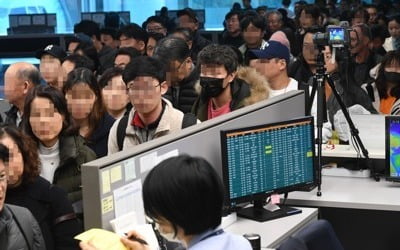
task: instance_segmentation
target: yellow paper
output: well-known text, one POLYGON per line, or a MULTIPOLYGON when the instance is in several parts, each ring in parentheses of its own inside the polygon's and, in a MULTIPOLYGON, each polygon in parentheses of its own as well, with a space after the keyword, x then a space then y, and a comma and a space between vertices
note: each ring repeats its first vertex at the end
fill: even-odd
POLYGON ((114 183, 122 179, 122 177, 121 166, 119 165, 120 166, 113 167, 111 170, 111 183, 114 183))
POLYGON ((113 196, 109 196, 102 199, 102 214, 109 213, 107 212, 113 211, 114 208, 113 203, 113 196))
POLYGON ((75 236, 75 239, 78 240, 91 244, 99 250, 127 250, 127 248, 122 244, 120 240, 120 236, 112 232, 101 229, 94 228, 75 236))
POLYGON ((102 186, 103 194, 110 192, 111 188, 110 179, 110 175, 109 170, 106 170, 102 172, 102 186))

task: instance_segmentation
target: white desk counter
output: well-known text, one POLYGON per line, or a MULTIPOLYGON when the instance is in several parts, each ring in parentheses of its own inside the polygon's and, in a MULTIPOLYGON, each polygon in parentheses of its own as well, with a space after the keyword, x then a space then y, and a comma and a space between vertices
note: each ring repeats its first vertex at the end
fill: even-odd
POLYGON ((291 205, 300 206, 323 207, 346 208, 392 211, 400 211, 400 183, 387 182, 383 178, 379 183, 370 178, 359 178, 341 177, 323 176, 321 189, 322 193, 321 197, 316 196, 317 188, 309 192, 290 192, 286 203, 291 205))
MULTIPOLYGON (((323 144, 322 147, 322 156, 325 157, 331 157, 352 158, 364 158, 363 156, 358 154, 354 148, 350 145, 329 145, 323 144)), ((385 159, 385 150, 383 147, 381 150, 373 149, 367 149, 369 154, 369 158, 374 159, 385 159)), ((316 154, 317 156, 317 145, 315 145, 316 154)))
POLYGON ((242 235, 248 233, 255 233, 261 235, 261 245, 262 249, 269 248, 275 248, 279 246, 284 240, 298 231, 311 222, 317 220, 318 212, 318 208, 301 208, 302 213, 297 214, 269 221, 263 222, 259 222, 243 218, 238 217, 237 221, 231 225, 226 228, 226 231, 237 234, 242 235))

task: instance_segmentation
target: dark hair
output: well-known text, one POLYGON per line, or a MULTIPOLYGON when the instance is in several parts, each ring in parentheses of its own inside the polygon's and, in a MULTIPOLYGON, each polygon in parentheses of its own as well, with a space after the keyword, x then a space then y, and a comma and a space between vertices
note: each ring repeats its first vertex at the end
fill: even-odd
POLYGON ((147 76, 152 77, 156 79, 161 83, 165 81, 165 77, 166 77, 165 73, 164 66, 160 61, 155 58, 146 56, 141 56, 133 59, 126 67, 123 73, 123 79, 126 84, 133 80, 137 77, 143 76, 147 76))
POLYGON ((265 18, 255 13, 250 13, 246 15, 243 18, 240 22, 241 31, 243 31, 251 24, 265 32, 266 28, 266 22, 265 18))
POLYGON ((287 6, 289 6, 291 4, 291 0, 282 0, 282 5, 287 6))
POLYGON ((365 37, 369 38, 371 41, 372 37, 370 28, 367 24, 363 23, 359 23, 361 24, 357 24, 352 27, 354 30, 354 28, 359 27, 361 31, 361 34, 365 37))
POLYGON ((180 62, 183 62, 186 58, 190 57, 190 50, 187 44, 183 39, 175 37, 167 37, 162 39, 157 43, 157 45, 153 53, 153 57, 158 59, 164 63, 164 64, 169 65, 170 62, 176 60, 180 62))
POLYGON ((315 34, 319 32, 324 33, 325 31, 325 29, 324 28, 320 26, 315 25, 313 26, 312 26, 308 28, 305 29, 304 36, 308 33, 315 34))
POLYGON ((131 60, 136 57, 141 56, 141 53, 136 49, 132 47, 122 47, 124 48, 119 48, 116 53, 115 56, 114 60, 119 55, 126 55, 130 57, 130 61, 131 60))
POLYGON ((38 69, 34 66, 32 65, 27 66, 29 67, 24 67, 19 69, 16 73, 16 76, 20 79, 27 80, 33 83, 35 86, 40 85, 40 73, 38 69))
POLYGON ((22 184, 24 184, 31 181, 35 178, 40 175, 40 162, 38 154, 37 146, 31 138, 20 131, 14 126, 4 124, 0 124, 0 138, 4 138, 5 136, 9 136, 18 147, 23 159, 23 165, 22 184))
POLYGON ((138 25, 134 23, 133 24, 129 24, 121 28, 118 33, 118 38, 119 38, 123 35, 128 38, 132 38, 136 40, 143 41, 146 45, 148 40, 148 36, 147 32, 138 25))
POLYGON ((96 22, 89 20, 82 20, 81 22, 74 25, 74 33, 83 33, 89 36, 90 37, 95 36, 99 41, 100 39, 100 30, 99 26, 96 22))
MULTIPOLYGON (((389 66, 393 63, 397 63, 397 66, 400 67, 400 50, 395 50, 397 51, 389 51, 383 58, 379 67, 377 75, 377 78, 375 82, 380 98, 387 98, 388 96, 387 92, 388 88, 388 85, 387 80, 384 73, 386 68, 384 67, 389 66)), ((390 90, 390 95, 396 98, 396 99, 400 98, 400 86, 395 86, 390 90)))
POLYGON ((94 64, 94 67, 96 70, 99 69, 100 63, 98 56, 98 53, 95 47, 94 46, 87 43, 79 43, 79 44, 74 51, 74 53, 78 53, 78 51, 80 51, 82 52, 84 56, 86 56, 90 59, 91 59, 94 64))
POLYGON ((357 16, 355 15, 361 14, 363 19, 364 19, 364 22, 362 23, 366 24, 367 23, 369 19, 369 15, 367 11, 361 6, 357 6, 357 7, 350 11, 349 15, 350 19, 350 21, 353 21, 351 20, 357 16))
POLYGON ((193 41, 194 37, 193 31, 191 29, 183 27, 179 27, 175 29, 172 33, 172 34, 177 33, 178 33, 182 34, 185 38, 185 40, 186 42, 193 41))
POLYGON ((4 163, 8 163, 9 159, 9 151, 7 147, 5 145, 1 144, 0 145, 0 160, 4 162, 4 163))
POLYGON ((374 4, 367 4, 363 7, 366 9, 370 8, 374 8, 374 9, 378 10, 378 6, 374 4))
POLYGON ((149 38, 153 38, 156 42, 164 38, 165 36, 163 34, 154 32, 149 32, 148 35, 149 38))
POLYGON ((392 21, 394 21, 398 23, 399 25, 400 23, 400 15, 395 15, 388 18, 388 23, 392 21))
POLYGON ((210 229, 214 229, 221 224, 222 209, 224 196, 224 189, 220 178, 216 172, 212 167, 205 159, 186 155, 182 155, 164 160, 152 169, 144 181, 143 186, 143 199, 145 212, 150 217, 156 219, 165 218, 172 224, 176 236, 178 226, 181 227, 186 235, 200 234, 210 229))
POLYGON ((166 28, 166 23, 165 23, 163 18, 159 16, 152 16, 148 17, 146 21, 143 23, 142 28, 145 29, 146 29, 147 24, 151 23, 152 22, 153 22, 161 24, 163 28, 166 28))
POLYGON ((117 33, 116 29, 112 28, 104 28, 100 29, 100 34, 110 35, 114 40, 118 39, 117 37, 117 33))
POLYGON ((100 87, 93 72, 86 68, 76 68, 68 74, 67 79, 63 87, 64 95, 76 85, 83 83, 88 85, 90 89, 95 93, 96 99, 92 110, 89 114, 88 120, 89 128, 88 134, 84 137, 89 138, 90 137, 103 117, 106 112, 106 110, 101 93, 100 87))
POLYGON ((225 16, 225 19, 223 20, 227 20, 229 19, 235 15, 237 15, 240 22, 241 18, 242 20, 242 15, 241 11, 233 10, 229 11, 225 16))
POLYGON ((320 10, 320 9, 317 5, 313 4, 306 4, 302 9, 301 8, 300 15, 303 10, 305 13, 306 14, 311 15, 311 16, 316 22, 317 25, 318 21, 318 17, 319 19, 321 15, 320 10))
POLYGON ((187 15, 194 23, 198 23, 198 19, 196 14, 194 10, 190 8, 185 8, 177 11, 177 16, 178 18, 182 16, 187 15))
POLYGON ((104 71, 104 72, 98 82, 99 86, 103 89, 106 85, 107 86, 109 81, 113 78, 117 76, 122 76, 124 70, 118 67, 113 67, 104 71))
POLYGON ((67 107, 67 103, 65 97, 63 93, 57 89, 49 85, 40 85, 31 89, 28 94, 25 100, 24 110, 21 124, 24 132, 33 139, 36 143, 40 143, 38 139, 34 134, 29 120, 31 115, 31 107, 33 100, 37 97, 47 98, 53 103, 55 110, 63 116, 64 118, 63 126, 60 135, 77 135, 77 128, 69 112, 67 107))
POLYGON ((389 36, 388 32, 386 28, 379 24, 374 24, 370 26, 370 28, 372 40, 376 38, 378 38, 382 41, 386 41, 384 40, 389 36))
POLYGON ((267 13, 266 17, 268 18, 269 16, 275 14, 273 15, 277 15, 280 21, 283 22, 283 16, 281 12, 280 11, 281 9, 277 10, 274 10, 267 13))
POLYGON ((69 61, 75 65, 75 68, 85 67, 92 71, 95 71, 96 69, 93 60, 86 56, 77 54, 71 54, 64 59, 64 63, 65 61, 69 61))
POLYGON ((223 45, 212 44, 207 46, 202 50, 200 52, 198 56, 198 66, 205 65, 220 65, 224 66, 228 74, 232 73, 236 71, 238 66, 238 59, 236 54, 229 46, 223 45))

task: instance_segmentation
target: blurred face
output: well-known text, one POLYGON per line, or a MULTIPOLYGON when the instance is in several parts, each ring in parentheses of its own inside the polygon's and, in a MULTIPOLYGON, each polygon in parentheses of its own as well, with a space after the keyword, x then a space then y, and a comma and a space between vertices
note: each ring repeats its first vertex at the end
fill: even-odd
POLYGON ((116 48, 118 45, 111 35, 107 34, 101 34, 100 37, 102 43, 107 46, 112 48, 116 48))
POLYGON ((317 48, 315 48, 313 41, 313 34, 311 33, 306 33, 306 35, 304 36, 302 52, 303 54, 303 56, 308 65, 315 65, 316 63, 316 57, 318 52, 317 48))
POLYGON ((61 68, 61 64, 60 60, 50 55, 46 54, 41 57, 40 62, 40 72, 44 80, 50 85, 57 87, 58 83, 58 76, 61 68))
POLYGON ((200 70, 200 77, 205 77, 223 79, 222 86, 221 86, 224 90, 222 91, 230 91, 230 88, 226 88, 231 85, 229 85, 234 79, 237 73, 233 73, 229 74, 223 65, 211 65, 205 64, 207 65, 201 65, 200 70))
POLYGON ((168 71, 166 73, 166 79, 168 86, 174 85, 181 81, 190 74, 192 66, 192 61, 190 57, 188 57, 182 62, 181 62, 177 60, 171 61, 170 64, 168 71))
POLYGON ((165 37, 167 33, 167 29, 162 26, 162 24, 155 22, 151 22, 146 25, 146 31, 149 33, 160 33, 164 35, 165 37))
POLYGON ((74 85, 71 89, 66 92, 66 98, 68 106, 68 109, 72 116, 76 120, 82 120, 87 119, 90 113, 93 109, 94 104, 96 100, 95 94, 90 88, 88 84, 84 83, 80 83, 74 85))
POLYGON ((229 33, 236 33, 240 32, 240 24, 238 15, 232 15, 230 18, 226 19, 226 26, 229 33))
POLYGON ((358 24, 365 23, 365 21, 363 13, 356 13, 354 17, 351 21, 351 25, 353 26, 358 24))
POLYGON ((13 70, 7 70, 4 76, 4 93, 6 98, 9 102, 10 103, 15 105, 23 99, 25 95, 24 92, 26 92, 25 90, 25 86, 24 81, 16 77, 16 72, 13 70))
POLYGON ((0 143, 7 147, 9 151, 9 159, 8 166, 6 167, 8 178, 8 185, 14 185, 19 183, 22 181, 22 177, 24 164, 22 155, 20 150, 18 146, 10 136, 6 135, 0 139, 0 143))
POLYGON ((274 14, 270 14, 272 15, 269 15, 267 21, 269 30, 272 32, 274 32, 280 29, 282 25, 282 23, 278 16, 279 15, 274 14))
POLYGON ((109 113, 112 113, 117 111, 124 110, 129 101, 128 96, 126 90, 126 86, 122 79, 122 76, 116 76, 109 81, 107 85, 103 88, 102 93, 103 93, 103 97, 107 110, 112 111, 109 113))
POLYGON ((63 62, 61 66, 62 67, 61 70, 62 78, 64 82, 68 79, 67 78, 68 73, 69 73, 75 69, 75 63, 74 63, 70 61, 67 60, 63 62))
POLYGON ((391 38, 392 36, 395 40, 396 39, 400 38, 400 24, 398 23, 394 20, 393 20, 389 22, 388 27, 391 38))
POLYGON ((31 104, 31 114, 29 118, 29 122, 32 128, 33 133, 45 146, 50 146, 54 145, 57 141, 59 135, 62 130, 64 118, 58 111, 54 106, 54 105, 49 99, 41 97, 36 97, 31 104))
POLYGON ((0 161, 0 211, 2 211, 4 206, 6 193, 7 185, 7 178, 6 169, 6 165, 1 159, 0 161))
POLYGON ((243 39, 244 39, 247 46, 247 47, 251 48, 255 48, 261 45, 262 39, 263 39, 264 33, 261 29, 256 27, 251 23, 250 23, 248 27, 243 31, 243 39))
POLYGON ((280 76, 282 72, 286 69, 286 64, 285 60, 276 58, 271 58, 273 59, 255 59, 250 61, 250 67, 251 67, 255 68, 257 72, 258 72, 262 75, 268 80, 272 80, 278 76, 280 76))
POLYGON ((156 227, 162 236, 163 235, 167 238, 169 237, 166 235, 170 235, 171 238, 174 238, 171 240, 182 241, 184 235, 185 235, 184 231, 181 227, 177 226, 177 232, 175 232, 174 228, 171 222, 170 222, 166 219, 162 217, 158 219, 154 219, 155 223, 156 223, 156 227), (176 238, 175 236, 176 233, 176 238))
POLYGON ((148 42, 146 48, 146 54, 151 57, 152 56, 153 56, 154 49, 156 45, 157 41, 154 38, 150 37, 149 36, 148 42))
POLYGON ((334 63, 332 63, 332 55, 331 50, 329 46, 325 46, 325 50, 323 52, 324 56, 325 66, 327 73, 331 73, 336 71, 338 66, 336 61, 336 59, 334 63))
POLYGON ((353 55, 358 53, 367 48, 368 48, 368 42, 369 44, 368 38, 364 37, 359 27, 355 27, 350 33, 350 41, 351 49, 350 51, 353 55))
POLYGON ((117 68, 125 69, 126 65, 129 64, 130 60, 130 56, 121 54, 119 55, 117 55, 114 61, 114 67, 119 67, 117 68))
POLYGON ((310 27, 316 24, 316 20, 313 18, 311 14, 307 14, 304 10, 302 10, 299 19, 301 28, 305 29, 310 27))
POLYGON ((68 45, 67 53, 68 52, 70 54, 74 53, 75 50, 79 44, 79 42, 70 42, 68 45))
POLYGON ((377 9, 373 8, 368 8, 366 9, 369 15, 369 18, 368 23, 371 24, 376 23, 377 15, 377 9))
MULTIPOLYGON (((391 63, 384 68, 385 71, 387 72, 400 73, 400 64, 397 62, 393 62, 391 63)), ((396 59, 399 60, 400 60, 400 59, 396 59)))
POLYGON ((161 96, 167 91, 168 87, 165 81, 160 84, 158 80, 152 77, 148 76, 141 76, 136 78, 127 84, 129 98, 132 104, 137 112, 143 114, 148 114, 152 112, 158 108, 161 103, 161 96))
POLYGON ((196 31, 198 28, 198 23, 193 20, 187 15, 183 15, 181 16, 180 16, 178 20, 179 20, 179 27, 184 28, 188 28, 193 31, 196 31))

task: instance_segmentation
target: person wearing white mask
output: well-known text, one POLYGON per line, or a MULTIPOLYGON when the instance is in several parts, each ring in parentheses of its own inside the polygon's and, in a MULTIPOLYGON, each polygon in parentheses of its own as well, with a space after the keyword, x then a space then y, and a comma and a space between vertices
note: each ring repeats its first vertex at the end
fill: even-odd
MULTIPOLYGON (((220 227, 224 194, 224 189, 221 179, 211 165, 205 159, 184 155, 167 159, 160 163, 151 170, 147 176, 143 184, 143 199, 145 214, 154 221, 161 235, 169 241, 178 241, 188 250, 207 250, 211 249, 220 250, 252 250, 250 242, 243 237, 226 232, 220 227)), ((139 242, 140 240, 133 241, 126 238, 122 238, 122 243, 129 249, 150 249, 148 246, 139 242)), ((80 242, 81 249, 87 250, 94 249, 90 244, 80 242)), ((136 238, 143 239, 140 235, 133 231, 128 233, 128 237, 134 236, 136 238)))

